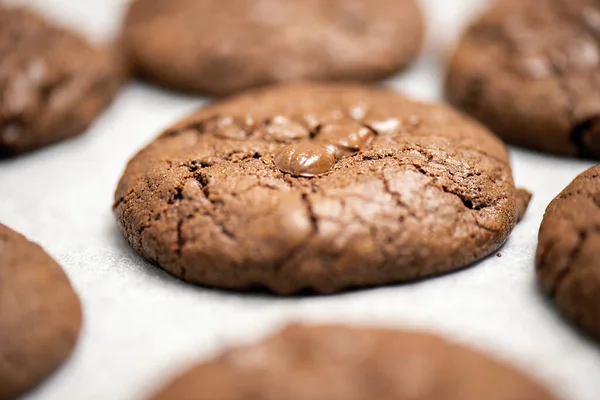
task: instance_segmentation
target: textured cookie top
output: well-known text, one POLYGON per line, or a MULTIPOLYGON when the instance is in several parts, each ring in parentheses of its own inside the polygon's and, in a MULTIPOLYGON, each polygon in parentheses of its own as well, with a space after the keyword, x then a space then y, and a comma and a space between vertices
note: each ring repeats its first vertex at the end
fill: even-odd
POLYGON ((52 25, 33 12, 25 9, 0 6, 0 157, 22 153, 65 138, 80 134, 105 107, 119 87, 124 75, 123 66, 118 55, 105 49, 95 48, 73 32, 52 25))
POLYGON ((596 338, 600 338, 600 257, 600 165, 581 174, 554 199, 547 208, 540 230, 536 262, 538 279, 542 288, 557 305, 563 314, 581 328, 596 338))
POLYGON ((414 0, 252 0, 202 0, 138 0, 132 3, 125 22, 124 36, 128 49, 142 72, 164 84, 180 89, 219 95, 230 94, 244 89, 283 81, 317 79, 321 80, 371 80, 390 75, 407 64, 416 56, 423 39, 423 21, 414 0))
POLYGON ((410 400, 506 400, 510 399, 545 400, 555 399, 549 393, 513 369, 470 349, 450 343, 434 335, 416 332, 337 326, 312 326, 293 325, 261 343, 227 351, 214 360, 197 366, 160 391, 153 399, 196 400, 212 399, 227 400, 247 399, 276 400, 282 399, 297 400, 410 400))
POLYGON ((600 5, 595 0, 499 0, 470 27, 460 44, 452 62, 448 83, 448 93, 453 102, 487 124, 498 134, 514 143, 556 153, 600 158, 600 12, 600 5))
POLYGON ((12 399, 34 387, 53 371, 69 354, 75 345, 81 325, 81 310, 79 301, 62 269, 37 245, 6 227, 0 224, 0 399, 12 399))
POLYGON ((387 283, 413 279, 463 267, 497 249, 503 243, 527 204, 528 196, 515 190, 505 147, 485 129, 445 107, 412 102, 384 89, 348 85, 293 84, 248 93, 207 107, 168 130, 131 160, 116 191, 115 212, 124 235, 138 252, 174 274, 192 282, 221 287, 240 288, 262 285, 282 294, 307 289, 330 293, 346 287, 387 283))

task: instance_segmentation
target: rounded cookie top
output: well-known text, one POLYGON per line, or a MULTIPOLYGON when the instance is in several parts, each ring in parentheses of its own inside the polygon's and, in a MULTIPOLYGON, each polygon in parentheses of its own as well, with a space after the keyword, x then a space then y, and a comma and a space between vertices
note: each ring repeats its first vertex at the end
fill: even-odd
POLYGON ((263 286, 283 295, 307 289, 325 293, 352 287, 384 284, 421 278, 464 267, 496 250, 505 240, 527 205, 528 194, 515 189, 505 146, 482 127, 442 105, 428 105, 410 101, 384 89, 356 85, 306 84, 285 85, 251 92, 209 106, 168 130, 131 160, 116 190, 115 211, 120 227, 130 244, 143 256, 185 280, 210 286, 237 289, 263 286))
POLYGON ((414 0, 286 0, 230 0, 225 3, 220 0, 137 0, 132 3, 125 22, 124 37, 128 50, 141 73, 160 83, 177 89, 216 95, 226 95, 245 89, 279 82, 297 80, 374 80, 389 76, 406 66, 418 54, 423 38, 423 24, 420 12, 414 0))
POLYGON ((547 208, 540 230, 536 261, 538 281, 542 289, 554 302, 563 315, 584 331, 598 339, 600 335, 600 273, 600 165, 581 174, 554 199, 547 208))
POLYGON ((323 400, 327 399, 356 400, 378 399, 387 400, 473 400, 477 399, 496 400, 520 399, 535 400, 548 400, 555 399, 551 394, 512 368, 475 351, 446 341, 434 335, 416 332, 341 326, 317 326, 291 325, 272 337, 260 343, 226 351, 215 359, 193 368, 162 389, 151 399, 196 400, 212 399, 229 400, 251 398, 266 400, 284 399, 297 400, 323 400))
POLYGON ((31 10, 0 5, 0 158, 20 154, 82 133, 103 110, 113 98, 125 75, 122 61, 117 53, 107 49, 95 48, 73 32, 53 25, 31 10))
POLYGON ((68 357, 76 343, 82 320, 80 303, 61 267, 38 246, 0 223, 0 399, 10 399, 15 398, 36 386, 49 375, 68 357))
POLYGON ((451 63, 447 84, 447 93, 452 102, 486 124, 496 133, 511 143, 553 153, 594 158, 600 158, 600 13, 600 7, 595 0, 499 0, 469 28, 460 43, 451 63))

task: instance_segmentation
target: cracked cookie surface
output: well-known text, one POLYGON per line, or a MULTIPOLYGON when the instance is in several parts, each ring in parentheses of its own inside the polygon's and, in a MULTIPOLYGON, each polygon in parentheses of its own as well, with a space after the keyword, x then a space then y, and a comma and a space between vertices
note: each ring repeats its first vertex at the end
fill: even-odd
POLYGON ((556 305, 563 315, 577 326, 597 339, 600 338, 600 165, 581 174, 554 199, 547 208, 540 230, 536 261, 537 277, 542 289, 556 305))
POLYGON ((452 60, 447 81, 447 94, 453 103, 486 124, 496 133, 510 143, 552 153, 598 159, 600 154, 600 4, 593 0, 499 0, 467 29, 452 60))
POLYGON ((69 356, 77 341, 82 319, 80 303, 61 267, 45 253, 43 249, 0 223, 0 399, 13 399, 33 388, 54 371, 69 356))
POLYGON ((170 128, 131 160, 116 190, 114 211, 123 234, 137 252, 183 280, 215 287, 245 289, 260 286, 281 294, 291 294, 306 289, 325 294, 346 288, 369 286, 419 279, 465 267, 500 248, 524 211, 531 195, 514 187, 507 152, 503 144, 478 124, 441 105, 428 105, 409 101, 387 90, 357 85, 301 83, 253 91, 211 105, 170 128))
POLYGON ((554 396, 518 371, 483 354, 427 333, 334 325, 328 326, 290 325, 275 335, 259 343, 227 350, 215 359, 196 366, 177 378, 154 396, 152 400, 229 400, 246 399, 277 400, 281 399, 298 400, 440 400, 505 400, 512 399, 535 400, 554 400, 554 396))
POLYGON ((137 0, 132 3, 125 22, 123 37, 135 66, 141 74, 160 84, 180 90, 220 96, 234 93, 246 89, 281 82, 307 80, 372 81, 391 76, 409 64, 418 54, 424 35, 423 21, 415 0, 286 0, 229 0, 225 3, 220 0, 137 0))
POLYGON ((75 33, 53 25, 31 10, 0 5, 0 158, 21 154, 82 133, 109 104, 125 77, 125 72, 121 58, 116 51, 94 47, 75 33))

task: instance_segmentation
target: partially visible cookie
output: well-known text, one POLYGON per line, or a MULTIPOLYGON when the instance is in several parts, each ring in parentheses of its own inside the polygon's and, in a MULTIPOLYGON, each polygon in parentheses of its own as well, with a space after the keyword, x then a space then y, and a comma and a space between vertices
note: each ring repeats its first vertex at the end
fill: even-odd
POLYGON ((462 39, 451 62, 447 85, 447 93, 452 103, 486 124, 497 134, 510 143, 552 153, 600 159, 600 3, 594 0, 497 0, 488 10, 472 24, 462 39))
POLYGON ((131 160, 116 190, 114 211, 121 229, 131 246, 140 254, 186 281, 219 288, 240 289, 264 287, 280 294, 290 294, 305 290, 328 294, 352 287, 389 284, 432 276, 463 268, 500 248, 524 211, 531 195, 514 187, 507 151, 501 142, 481 126, 445 106, 416 103, 384 89, 358 85, 296 83, 252 91, 204 108, 168 130, 131 160))
POLYGON ((315 326, 293 325, 260 343, 226 351, 215 359, 199 365, 179 377, 154 396, 152 400, 229 400, 250 399, 273 400, 373 400, 549 400, 556 399, 549 392, 512 368, 471 349, 450 343, 435 335, 417 332, 338 326, 315 326))
POLYGON ((38 246, 0 223, 0 399, 12 399, 35 387, 58 367, 70 354, 76 343, 82 320, 80 302, 61 267, 38 246))
POLYGON ((82 133, 107 106, 111 101, 125 77, 125 70, 120 52, 113 49, 95 47, 73 32, 50 23, 31 10, 0 5, 0 158, 21 154, 82 133))
POLYGON ((584 331, 600 340, 600 166, 596 166, 580 175, 551 202, 546 211, 540 230, 536 261, 537 275, 541 288, 552 300, 563 315, 584 331))
POLYGON ((251 0, 201 0, 136 0, 131 5, 124 27, 124 40, 134 63, 142 74, 160 84, 177 89, 221 96, 254 87, 287 81, 310 80, 370 81, 385 78, 402 69, 415 58, 421 46, 424 33, 422 17, 415 0, 251 0))

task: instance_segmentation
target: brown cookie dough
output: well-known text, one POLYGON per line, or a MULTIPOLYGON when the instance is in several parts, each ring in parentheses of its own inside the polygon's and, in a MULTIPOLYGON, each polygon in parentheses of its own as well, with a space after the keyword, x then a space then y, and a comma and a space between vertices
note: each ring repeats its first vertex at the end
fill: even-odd
POLYGON ((56 369, 69 356, 77 341, 82 319, 80 303, 61 267, 44 252, 42 248, 6 227, 0 224, 0 399, 13 399, 36 386, 56 369))
POLYGON ((552 300, 563 315, 588 334, 600 340, 600 166, 596 166, 580 175, 560 194, 548 205, 540 230, 536 261, 537 275, 541 288, 552 300))
POLYGON ((125 72, 121 57, 116 51, 94 47, 75 33, 51 24, 30 10, 0 5, 0 158, 20 154, 82 133, 109 104, 125 77, 125 72))
POLYGON ((460 43, 451 63, 447 84, 447 94, 453 103, 486 124, 496 133, 510 143, 552 153, 600 159, 600 4, 594 0, 499 0, 469 28, 460 43))
POLYGON ((249 88, 287 81, 310 80, 352 80, 369 81, 385 78, 402 69, 415 58, 421 46, 424 31, 422 17, 414 0, 287 0, 230 0, 226 2, 219 0, 135 0, 131 6, 124 26, 124 40, 134 63, 142 74, 160 84, 176 89, 214 95, 226 95, 249 88))
POLYGON ((121 230, 136 252, 184 280, 209 286, 236 289, 261 286, 283 295, 307 289, 329 294, 350 287, 362 287, 418 279, 462 268, 488 255, 502 245, 526 207, 530 194, 514 188, 507 152, 503 144, 481 126, 442 105, 427 105, 407 100, 388 90, 357 85, 327 84, 290 84, 251 92, 208 106, 168 130, 131 160, 116 190, 114 210, 121 230))
POLYGON ((246 399, 277 400, 373 400, 547 400, 556 399, 550 393, 517 371, 469 348, 450 343, 434 335, 417 332, 338 326, 315 326, 291 325, 281 332, 259 344, 228 350, 213 360, 196 366, 160 391, 152 400, 231 400, 246 399))

